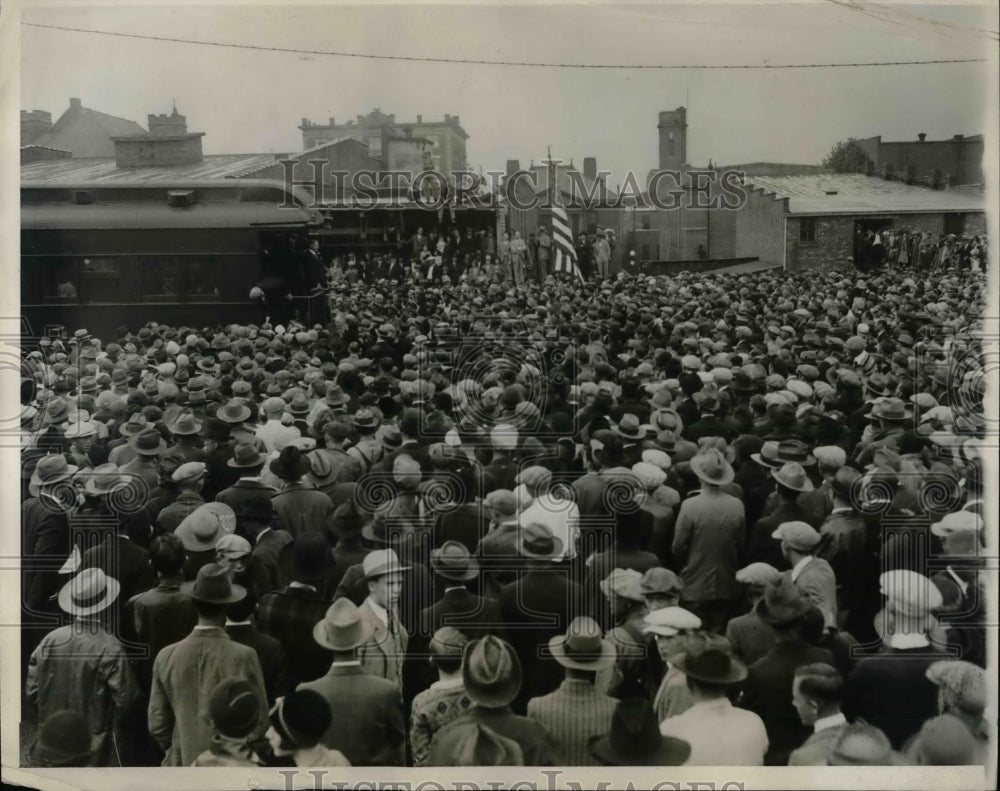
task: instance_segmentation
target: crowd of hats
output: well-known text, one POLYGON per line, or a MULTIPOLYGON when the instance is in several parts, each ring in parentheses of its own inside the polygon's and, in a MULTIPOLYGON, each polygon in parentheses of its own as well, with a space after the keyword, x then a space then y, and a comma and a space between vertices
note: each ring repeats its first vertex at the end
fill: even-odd
MULTIPOLYGON (((732 486, 738 460, 765 468, 774 483, 793 493, 811 493, 825 471, 831 492, 853 503, 862 480, 881 475, 903 483, 920 453, 964 492, 981 492, 986 385, 976 316, 985 296, 985 278, 975 271, 950 271, 928 280, 904 270, 865 275, 837 272, 620 278, 578 285, 552 280, 515 287, 336 285, 335 309, 329 326, 246 324, 212 328, 172 327, 153 322, 103 341, 80 329, 67 339, 46 338, 23 353, 22 413, 25 498, 77 479, 86 494, 106 498, 131 477, 117 464, 84 465, 90 447, 121 436, 134 456, 158 460, 162 474, 181 489, 198 487, 209 471, 175 451, 185 442, 226 442, 236 430, 270 418, 305 429, 266 456, 253 442, 237 439, 228 467, 265 469, 283 482, 305 478, 318 489, 334 483, 334 471, 314 449, 373 431, 384 452, 400 448, 404 436, 428 446, 428 459, 436 471, 477 464, 466 449, 487 448, 524 459, 514 490, 490 490, 483 501, 494 517, 515 516, 552 485, 554 471, 544 460, 640 445, 634 463, 624 468, 639 503, 672 483, 720 488, 732 486), (865 405, 869 424, 906 427, 894 446, 878 447, 865 464, 856 463, 851 417, 865 405), (681 414, 689 400, 698 418, 713 416, 741 436, 731 443, 712 434, 689 441, 681 414), (648 422, 628 411, 611 421, 608 410, 637 401, 649 405, 648 422), (773 441, 753 433, 753 427, 766 424, 787 436, 773 441), (594 407, 603 420, 579 425, 575 418, 594 407), (742 408, 751 424, 736 422, 742 408)), ((718 685, 738 685, 748 672, 725 639, 703 629, 699 616, 674 604, 649 609, 642 630, 657 639, 685 638, 670 664, 690 678, 718 685)), ((522 689, 522 665, 509 644, 494 636, 472 640, 453 627, 434 634, 431 653, 461 655, 464 689, 479 707, 505 707, 522 689)), ((219 730, 239 738, 266 716, 288 746, 311 747, 329 725, 308 694, 287 695, 265 716, 250 705, 246 688, 235 680, 216 689, 207 707, 219 730)), ((689 744, 659 734, 649 702, 622 701, 607 735, 593 741, 592 752, 607 764, 681 764, 690 752, 689 744)), ((221 503, 206 503, 184 518, 175 531, 187 551, 245 555, 252 547, 236 530, 238 516, 271 520, 271 511, 237 513, 221 503)), ((789 577, 766 563, 749 563, 735 580, 762 593, 753 609, 760 621, 775 628, 802 619, 811 606, 789 577)), ((615 662, 615 648, 591 618, 577 618, 547 644, 553 659, 568 669, 599 670, 615 662)), ((917 571, 892 570, 879 578, 887 613, 910 618, 938 611, 946 601, 939 588, 917 571)), ((676 570, 655 567, 644 573, 616 568, 598 584, 605 597, 641 604, 657 596, 678 599, 684 585, 676 570)), ((93 567, 73 576, 56 596, 63 611, 82 618, 102 612, 119 596, 120 582, 93 567)), ((484 726, 453 730, 444 749, 470 765, 516 763, 520 747, 484 726)), ((372 636, 349 599, 340 598, 313 628, 315 642, 333 651, 352 651, 372 636)), ((44 724, 37 742, 42 761, 74 761, 92 749, 66 713, 44 724)), ((227 605, 247 595, 221 565, 209 563, 180 590, 195 600, 227 605)), ((428 565, 442 579, 461 584, 483 572, 464 544, 449 540, 431 551, 428 565)), ((281 556, 303 583, 324 576, 325 538, 308 532, 281 556)), ((515 545, 522 559, 559 559, 568 548, 548 524, 520 524, 515 545)), ((982 539, 982 519, 955 504, 934 515, 932 533, 941 540, 982 539)), ((384 546, 386 525, 359 501, 347 501, 335 511, 336 526, 384 546)), ((834 756, 845 763, 888 763, 877 735, 856 730, 834 756)), ((771 538, 806 555, 822 543, 821 531, 803 520, 777 524, 771 538)), ((957 701, 979 696, 975 672, 949 665, 934 669, 933 681, 957 701)), ((409 570, 392 549, 375 549, 362 559, 362 580, 409 570)), ((399 489, 421 481, 421 467, 403 459, 393 471, 399 489)), ((928 722, 928 745, 956 740, 949 723, 928 722)), ((556 471, 580 474, 582 467, 566 463, 556 471)))

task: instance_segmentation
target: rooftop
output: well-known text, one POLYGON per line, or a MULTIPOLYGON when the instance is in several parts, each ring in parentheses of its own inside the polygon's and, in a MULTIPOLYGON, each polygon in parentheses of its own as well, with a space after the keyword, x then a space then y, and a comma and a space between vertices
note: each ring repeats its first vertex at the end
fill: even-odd
POLYGON ((746 186, 758 188, 779 198, 788 198, 788 213, 795 215, 821 215, 879 213, 976 212, 985 211, 985 200, 983 194, 967 189, 953 189, 939 190, 858 174, 823 173, 815 175, 777 176, 753 176, 746 179, 746 186))
POLYGON ((225 154, 221 155, 206 155, 201 162, 177 166, 152 166, 132 168, 119 168, 114 157, 66 159, 34 162, 21 167, 21 184, 55 186, 82 183, 134 184, 237 178, 243 177, 275 162, 275 154, 225 154))

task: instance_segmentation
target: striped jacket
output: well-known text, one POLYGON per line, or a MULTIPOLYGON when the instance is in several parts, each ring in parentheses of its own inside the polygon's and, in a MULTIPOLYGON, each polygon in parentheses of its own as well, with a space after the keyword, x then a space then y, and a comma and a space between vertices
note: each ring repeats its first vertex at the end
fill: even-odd
POLYGON ((607 734, 610 729, 612 716, 618 701, 596 690, 588 680, 565 679, 558 689, 546 695, 534 698, 528 702, 527 715, 546 727, 561 747, 563 758, 569 766, 600 765, 588 750, 588 741, 593 737, 607 734))

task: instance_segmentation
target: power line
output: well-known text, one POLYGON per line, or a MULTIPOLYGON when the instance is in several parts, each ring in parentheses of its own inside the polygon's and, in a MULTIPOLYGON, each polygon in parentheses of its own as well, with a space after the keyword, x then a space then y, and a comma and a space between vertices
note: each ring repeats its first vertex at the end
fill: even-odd
POLYGON ((22 23, 28 26, 56 30, 144 40, 259 51, 293 54, 394 61, 515 67, 579 69, 654 70, 768 70, 879 67, 971 63, 986 62, 986 58, 934 59, 928 60, 793 64, 748 64, 744 65, 718 64, 596 64, 498 60, 411 56, 350 52, 330 50, 315 50, 198 40, 141 34, 136 34, 35 23, 22 23))

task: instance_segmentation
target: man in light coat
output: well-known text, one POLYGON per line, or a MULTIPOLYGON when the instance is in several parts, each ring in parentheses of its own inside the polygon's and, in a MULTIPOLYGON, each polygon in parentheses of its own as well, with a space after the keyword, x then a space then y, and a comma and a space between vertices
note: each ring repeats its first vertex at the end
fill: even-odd
MULTIPOLYGON (((241 600, 246 594, 245 588, 232 583, 225 567, 214 562, 200 568, 196 580, 182 585, 181 592, 193 599, 198 613, 198 623, 187 637, 162 649, 154 661, 152 688, 149 703, 147 721, 149 732, 165 752, 163 766, 190 766, 199 755, 211 747, 214 731, 208 710, 211 693, 222 680, 236 676, 249 681, 256 691, 260 711, 267 711, 267 701, 260 662, 254 649, 231 640, 225 631, 226 605, 241 600)), ((266 719, 262 717, 248 738, 259 738, 263 736, 266 719)))
POLYGON ((829 628, 836 625, 837 615, 836 578, 828 562, 812 554, 820 542, 821 536, 813 527, 804 522, 794 521, 780 524, 772 536, 781 541, 782 554, 791 566, 790 576, 792 580, 805 597, 815 605, 823 614, 825 627, 829 628))
POLYGON ((359 607, 359 616, 371 633, 368 639, 358 650, 358 656, 365 671, 395 683, 402 693, 403 668, 408 642, 408 633, 401 623, 397 609, 403 582, 402 574, 409 568, 401 565, 394 550, 387 549, 374 551, 365 556, 363 563, 364 578, 370 594, 359 607))

